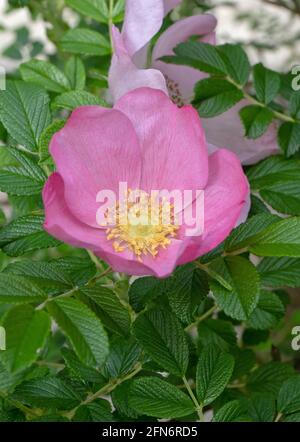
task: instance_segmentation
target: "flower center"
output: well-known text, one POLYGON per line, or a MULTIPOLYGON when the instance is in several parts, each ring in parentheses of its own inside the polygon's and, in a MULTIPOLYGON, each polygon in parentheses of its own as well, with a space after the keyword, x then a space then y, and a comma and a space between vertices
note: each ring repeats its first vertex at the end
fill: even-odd
POLYGON ((116 252, 121 252, 128 250, 134 253, 140 262, 144 256, 149 255, 155 257, 158 253, 160 249, 164 249, 171 243, 171 239, 175 237, 179 226, 175 224, 174 217, 174 209, 172 204, 165 200, 159 200, 142 191, 138 190, 133 192, 129 190, 127 195, 123 200, 118 202, 115 207, 108 209, 105 216, 108 223, 112 223, 113 227, 106 229, 107 240, 113 241, 113 247, 116 252))
POLYGON ((178 83, 177 83, 166 75, 165 74, 166 83, 169 93, 170 97, 174 104, 175 104, 179 107, 181 107, 185 105, 184 99, 180 91, 178 83))

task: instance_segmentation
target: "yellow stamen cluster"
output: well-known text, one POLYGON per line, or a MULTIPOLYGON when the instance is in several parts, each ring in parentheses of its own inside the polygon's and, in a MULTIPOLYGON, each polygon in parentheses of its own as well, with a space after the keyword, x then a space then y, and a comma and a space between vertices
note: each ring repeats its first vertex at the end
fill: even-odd
POLYGON ((113 241, 113 247, 116 252, 122 252, 126 250, 132 251, 137 257, 140 262, 147 255, 156 256, 161 248, 165 249, 171 242, 171 239, 175 237, 179 226, 174 223, 174 208, 167 200, 158 201, 150 196, 146 192, 140 191, 141 193, 137 200, 132 201, 131 194, 132 190, 129 190, 127 195, 122 203, 118 202, 115 207, 108 210, 106 214, 106 222, 114 225, 106 230, 107 239, 113 241))

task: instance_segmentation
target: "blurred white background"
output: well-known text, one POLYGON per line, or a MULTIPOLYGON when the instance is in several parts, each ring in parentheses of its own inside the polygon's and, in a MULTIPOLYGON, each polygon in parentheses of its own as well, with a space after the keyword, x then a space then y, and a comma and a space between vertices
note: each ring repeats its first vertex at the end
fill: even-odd
MULTIPOLYGON (((262 61, 271 68, 288 70, 293 65, 300 63, 300 14, 293 14, 284 8, 270 4, 273 0, 231 0, 232 6, 226 6, 224 0, 212 0, 216 7, 212 10, 218 19, 218 39, 219 43, 228 42, 242 42, 248 47, 248 52, 253 62, 262 61), (259 45, 253 50, 253 43, 259 45)), ((40 19, 33 22, 27 9, 25 8, 7 12, 7 0, 0 0, 0 62, 8 71, 13 69, 21 62, 1 55, 5 49, 13 43, 15 30, 25 25, 30 27, 30 36, 33 40, 42 42, 45 46, 44 52, 51 54, 55 51, 54 47, 46 36, 46 24, 40 19)), ((73 19, 69 9, 66 13, 68 20, 73 19)), ((30 54, 22 53, 24 59, 30 58, 30 54)))

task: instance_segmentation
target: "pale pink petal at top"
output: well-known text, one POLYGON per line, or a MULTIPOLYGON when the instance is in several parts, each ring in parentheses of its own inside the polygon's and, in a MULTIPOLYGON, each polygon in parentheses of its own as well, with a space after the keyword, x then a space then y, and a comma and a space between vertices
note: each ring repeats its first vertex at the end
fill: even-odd
POLYGON ((169 12, 181 3, 182 0, 164 0, 164 13, 167 14, 169 12))
POLYGON ((165 79, 163 75, 160 71, 153 69, 138 69, 127 52, 121 35, 118 29, 113 25, 112 31, 114 50, 114 55, 113 55, 109 73, 109 81, 110 91, 113 101, 114 102, 130 91, 142 87, 149 87, 159 89, 168 94, 168 92, 165 79))
POLYGON ((164 4, 163 0, 127 0, 126 2, 125 17, 122 32, 124 42, 130 56, 132 56, 139 50, 144 47, 159 30, 161 28, 165 11, 164 10, 164 4))
POLYGON ((99 204, 95 201, 99 190, 112 190, 118 193, 119 181, 126 181, 129 187, 138 187, 141 174, 141 151, 137 136, 130 120, 123 114, 117 110, 101 108, 100 106, 83 106, 74 111, 63 129, 54 135, 51 141, 50 150, 58 171, 63 179, 65 187, 65 199, 72 213, 80 221, 93 226, 97 226, 96 215, 99 204))
POLYGON ((250 104, 247 100, 242 100, 241 102, 224 113, 218 116, 201 120, 205 131, 207 140, 208 142, 218 146, 224 146, 237 154, 243 164, 246 165, 254 164, 268 156, 279 153, 279 148, 277 142, 277 124, 273 122, 265 134, 261 137, 255 140, 245 139, 243 126, 239 116, 239 112, 241 108, 250 104))
POLYGON ((173 49, 179 44, 188 40, 191 36, 198 35, 200 40, 207 43, 215 44, 215 35, 214 31, 218 22, 210 13, 190 17, 180 20, 168 28, 159 38, 153 50, 152 59, 152 67, 159 70, 173 83, 178 84, 178 88, 181 95, 185 102, 190 102, 193 96, 195 83, 206 77, 206 75, 198 70, 190 67, 168 64, 158 60, 162 57, 174 54, 173 49))
POLYGON ((220 149, 209 157, 209 176, 207 185, 204 194, 204 232, 202 236, 194 237, 194 242, 192 246, 188 247, 186 251, 182 256, 180 260, 180 264, 188 262, 212 250, 222 242, 236 225, 247 199, 249 192, 249 184, 238 159, 236 155, 225 149, 220 149))
POLYGON ((190 105, 179 108, 162 92, 155 89, 143 88, 131 92, 124 96, 115 104, 115 108, 124 113, 131 121, 137 133, 142 151, 143 161, 141 187, 145 191, 166 189, 193 190, 203 189, 207 183, 208 171, 208 158, 205 138, 198 114, 190 105))

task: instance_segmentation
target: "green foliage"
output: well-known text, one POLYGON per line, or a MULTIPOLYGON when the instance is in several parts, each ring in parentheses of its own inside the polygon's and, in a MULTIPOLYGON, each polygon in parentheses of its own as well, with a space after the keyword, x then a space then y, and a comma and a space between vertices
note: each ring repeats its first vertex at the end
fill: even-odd
MULTIPOLYGON (((125 0, 64 0, 66 2, 9 0, 10 8, 27 6, 32 17, 42 17, 47 24, 47 35, 56 49, 48 55, 43 44, 32 39, 28 27, 18 28, 10 45, 2 55, 18 61, 20 67, 7 75, 7 89, 0 92, 0 189, 1 193, 0 226, 0 325, 6 332, 6 350, 0 350, 0 422, 119 422, 149 420, 235 422, 300 422, 300 382, 298 353, 291 348, 291 342, 299 325, 298 292, 300 281, 300 129, 300 93, 291 89, 292 75, 276 73, 262 64, 251 66, 247 52, 240 44, 211 45, 200 41, 194 36, 177 46, 172 54, 161 58, 164 62, 195 69, 207 74, 195 87, 191 102, 202 118, 212 118, 239 107, 240 127, 249 143, 259 146, 278 144, 281 153, 244 168, 250 187, 251 207, 247 220, 233 229, 218 247, 191 263, 178 266, 168 278, 134 277, 116 272, 92 253, 61 243, 46 233, 41 193, 46 181, 56 167, 50 155, 52 137, 63 128, 72 112, 80 106, 112 107, 110 95, 107 90, 112 51, 110 27, 114 22, 121 30, 125 6, 125 0), (71 8, 78 24, 71 28, 63 14, 65 6, 71 8)), ((164 19, 163 30, 185 13, 190 14, 196 3, 188 0, 164 19)), ((157 35, 147 47, 150 62, 157 35)), ((228 141, 235 133, 224 133, 224 146, 230 148, 228 141)), ((208 2, 197 2, 197 7, 208 9, 208 2)))

